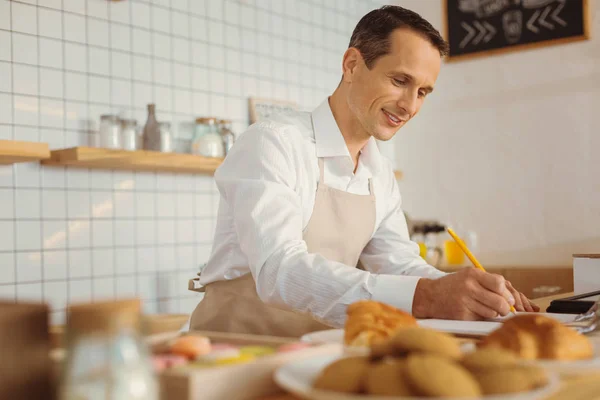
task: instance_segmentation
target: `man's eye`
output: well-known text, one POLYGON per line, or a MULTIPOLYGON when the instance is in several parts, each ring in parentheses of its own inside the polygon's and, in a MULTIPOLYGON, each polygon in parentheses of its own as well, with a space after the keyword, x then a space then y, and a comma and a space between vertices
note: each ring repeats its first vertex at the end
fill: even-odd
POLYGON ((419 91, 418 96, 422 98, 426 97, 427 93, 425 92, 419 91))
POLYGON ((394 84, 398 86, 402 86, 406 84, 406 82, 402 80, 398 79, 393 79, 394 84))

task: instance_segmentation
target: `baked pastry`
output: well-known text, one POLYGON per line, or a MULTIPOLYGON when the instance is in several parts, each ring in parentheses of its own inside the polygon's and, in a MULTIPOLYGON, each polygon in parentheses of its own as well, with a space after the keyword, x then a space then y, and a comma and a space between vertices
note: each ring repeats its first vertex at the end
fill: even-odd
POLYGON ((406 378, 406 361, 398 359, 393 359, 380 362, 373 365, 368 370, 364 383, 366 393, 371 395, 382 396, 412 396, 412 392, 406 378))
POLYGON ((356 356, 352 357, 341 358, 326 366, 316 379, 313 385, 316 389, 347 393, 360 393, 363 389, 363 383, 369 368, 369 361, 367 357, 356 356))
POLYGON ((347 310, 347 317, 345 325, 344 340, 345 344, 351 346, 368 346, 388 338, 400 328, 417 325, 416 319, 409 314, 386 304, 380 302, 368 300, 363 300, 350 305, 347 310))
POLYGON ((499 348, 491 347, 487 348, 483 348, 467 354, 462 358, 462 365, 470 371, 475 373, 479 372, 512 367, 518 364, 518 359, 516 355, 510 351, 499 348))
POLYGON ((463 367, 449 359, 435 355, 425 354, 411 354, 407 360, 407 375, 409 383, 419 396, 436 397, 477 397, 481 395, 481 390, 479 385, 473 375, 463 367))
POLYGON ((533 390, 546 384, 547 382, 547 376, 541 368, 533 366, 518 366, 520 367, 502 368, 488 370, 475 374, 483 393, 487 395, 515 393, 533 390))
POLYGON ((502 326, 483 339, 478 345, 481 348, 502 348, 512 352, 521 358, 531 359, 575 360, 593 358, 593 347, 589 339, 552 318, 541 315, 531 314, 523 314, 511 318, 505 321, 502 326))
POLYGON ((460 352, 459 341, 449 335, 421 327, 408 327, 399 330, 389 339, 374 343, 370 348, 370 356, 349 357, 336 360, 324 368, 313 384, 314 388, 336 392, 380 396, 411 397, 449 397, 476 398, 484 394, 494 394, 524 392, 537 388, 547 383, 548 379, 542 368, 520 365, 516 356, 509 351, 493 347, 480 349, 465 355, 460 352))
POLYGON ((409 327, 396 334, 389 340, 393 353, 392 355, 399 356, 404 354, 421 353, 425 353, 455 360, 459 359, 462 355, 459 342, 455 338, 448 334, 430 329, 418 327, 409 327))

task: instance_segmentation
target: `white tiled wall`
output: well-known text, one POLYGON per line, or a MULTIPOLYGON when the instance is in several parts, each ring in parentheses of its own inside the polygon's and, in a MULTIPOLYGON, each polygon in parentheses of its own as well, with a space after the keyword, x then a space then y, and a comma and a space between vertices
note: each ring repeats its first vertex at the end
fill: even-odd
MULTIPOLYGON (((248 125, 247 97, 256 96, 296 101, 304 108, 314 108, 339 82, 339 65, 354 25, 376 3, 369 0, 122 0, 0 0, 0 139, 48 142, 53 149, 90 144, 101 113, 120 113, 144 123, 146 103, 156 102, 158 119, 171 122, 178 137, 190 137, 190 124, 196 116, 213 115, 233 119, 238 134, 248 125)), ((218 196, 211 176, 203 176, 106 171, 43 167, 36 163, 0 166, 0 297, 21 300, 43 300, 53 304, 53 322, 63 321, 65 303, 134 295, 143 297, 147 312, 190 312, 199 299, 187 289, 187 279, 194 275, 210 254, 218 196)))

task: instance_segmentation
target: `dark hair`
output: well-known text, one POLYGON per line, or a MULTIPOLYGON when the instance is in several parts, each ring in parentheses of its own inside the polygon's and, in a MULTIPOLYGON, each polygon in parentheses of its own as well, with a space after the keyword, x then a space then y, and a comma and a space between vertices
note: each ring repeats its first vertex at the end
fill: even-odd
POLYGON ((376 60, 389 52, 390 44, 389 36, 396 29, 404 27, 411 29, 423 35, 439 52, 441 57, 448 54, 448 45, 437 30, 426 20, 417 13, 399 6, 387 5, 376 9, 363 16, 356 26, 350 40, 349 47, 353 47, 359 50, 364 60, 367 67, 370 69, 376 60))

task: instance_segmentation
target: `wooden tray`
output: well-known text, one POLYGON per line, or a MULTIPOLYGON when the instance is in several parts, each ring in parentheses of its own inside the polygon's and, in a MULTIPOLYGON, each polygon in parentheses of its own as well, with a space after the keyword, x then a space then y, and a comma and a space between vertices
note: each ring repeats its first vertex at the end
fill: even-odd
MULTIPOLYGON (((336 344, 316 345, 310 348, 291 352, 278 353, 260 358, 253 362, 245 364, 198 369, 190 368, 178 368, 164 371, 160 376, 160 400, 211 400, 234 399, 239 400, 254 399, 274 394, 281 391, 273 380, 273 374, 278 367, 290 361, 323 354, 334 354, 342 351, 341 346, 336 344)), ((187 333, 192 335, 196 334, 209 337, 213 343, 226 343, 234 345, 260 345, 275 346, 288 343, 297 342, 297 339, 263 336, 198 331, 187 333)), ((168 333, 149 337, 147 341, 155 351, 159 352, 165 349, 167 344, 173 339, 179 336, 179 333, 168 333)))

